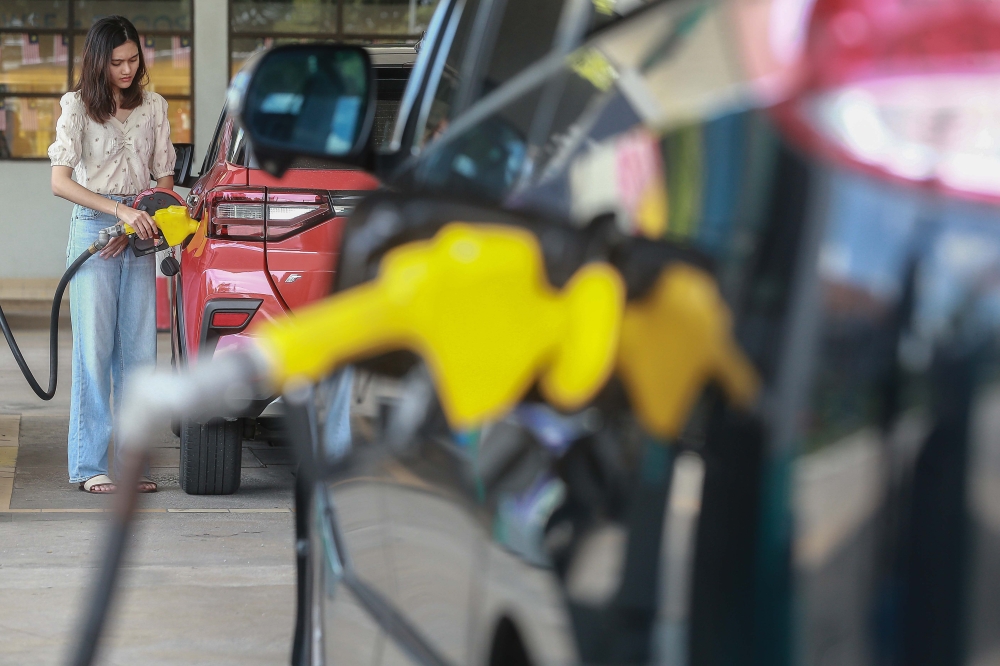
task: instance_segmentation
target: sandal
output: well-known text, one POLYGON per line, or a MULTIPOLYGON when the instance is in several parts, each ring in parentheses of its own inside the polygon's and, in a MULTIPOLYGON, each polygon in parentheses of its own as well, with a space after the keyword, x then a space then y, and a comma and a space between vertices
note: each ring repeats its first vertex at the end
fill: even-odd
POLYGON ((101 474, 90 478, 80 483, 79 490, 93 494, 113 494, 117 489, 111 478, 105 474, 101 474))
POLYGON ((141 477, 139 481, 138 488, 138 493, 156 493, 158 489, 157 483, 146 477, 141 477))

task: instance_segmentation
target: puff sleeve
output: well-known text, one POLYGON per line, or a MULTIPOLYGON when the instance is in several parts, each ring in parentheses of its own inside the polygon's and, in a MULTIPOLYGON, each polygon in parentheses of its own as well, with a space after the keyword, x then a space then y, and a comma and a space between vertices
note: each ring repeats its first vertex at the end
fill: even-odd
POLYGON ((65 94, 60 100, 61 114, 56 124, 56 139, 47 150, 52 166, 66 166, 75 169, 82 157, 81 152, 82 140, 86 125, 87 118, 85 109, 78 93, 71 92, 65 94))
POLYGON ((176 158, 170 136, 170 128, 168 112, 168 102, 157 94, 154 105, 154 143, 150 158, 150 171, 154 180, 173 175, 176 158))

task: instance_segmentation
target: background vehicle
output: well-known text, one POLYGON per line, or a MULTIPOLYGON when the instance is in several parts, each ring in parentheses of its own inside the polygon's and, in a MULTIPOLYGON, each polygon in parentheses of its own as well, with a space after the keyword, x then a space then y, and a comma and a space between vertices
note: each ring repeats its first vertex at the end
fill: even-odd
MULTIPOLYGON (((617 490, 640 496, 641 465, 602 454, 603 428, 616 429, 611 419, 623 396, 604 395, 588 433, 555 450, 543 430, 506 438, 500 432, 451 434, 436 426, 432 398, 402 440, 389 437, 345 451, 315 443, 328 472, 309 505, 299 503, 300 562, 298 655, 323 652, 330 663, 636 663, 654 651, 667 663, 979 663, 997 654, 998 572, 996 395, 1000 242, 993 182, 955 164, 993 164, 995 124, 983 123, 973 95, 941 95, 954 81, 985 94, 995 77, 995 48, 980 39, 954 59, 954 26, 1000 34, 988 12, 958 3, 931 7, 915 21, 909 3, 866 4, 818 3, 808 22, 809 50, 837 40, 870 56, 853 74, 784 98, 779 67, 755 69, 775 42, 738 3, 662 3, 599 33, 568 58, 558 50, 450 121, 416 159, 403 158, 391 181, 407 191, 373 245, 371 218, 355 213, 345 242, 355 267, 337 277, 341 289, 369 280, 387 248, 431 234, 446 221, 495 222, 519 210, 621 242, 614 253, 544 243, 552 251, 642 266, 642 253, 666 246, 682 261, 711 270, 734 317, 735 333, 764 381, 762 408, 750 415, 729 411, 709 384, 687 434, 669 445, 697 463, 697 531, 667 546, 664 605, 652 577, 628 574, 650 552, 633 512, 615 506, 617 490), (848 161, 803 138, 778 103, 797 105, 798 118, 851 153, 848 161), (917 177, 899 170, 898 151, 865 152, 893 144, 927 158, 917 177), (542 471, 564 482, 565 495, 539 504, 542 471), (978 132, 910 132, 944 116, 978 132), (885 143, 863 144, 851 131, 874 129, 885 143), (662 633, 651 631, 648 614, 661 611, 662 633), (915 96, 900 77, 938 94, 915 96), (547 553, 552 568, 536 568, 538 552, 547 553), (733 34, 744 19, 761 30, 733 34), (596 580, 609 582, 599 590, 577 584, 596 580)), ((642 270, 624 274, 633 300, 648 293, 642 270)), ((320 418, 326 401, 322 385, 316 395, 320 418)), ((819 47, 804 58, 830 56, 819 47)), ((628 452, 626 438, 610 441, 628 452)))
MULTIPOLYGON (((204 232, 197 234, 180 254, 181 272, 173 278, 171 293, 171 346, 174 365, 194 363, 218 350, 241 346, 245 330, 254 321, 279 317, 329 293, 338 262, 343 224, 362 194, 379 186, 379 179, 364 171, 303 162, 277 180, 261 170, 232 114, 224 110, 197 180, 192 186, 187 200, 192 218, 205 220, 204 232)), ((180 484, 188 494, 229 494, 239 487, 243 438, 272 438, 275 433, 258 426, 257 418, 270 401, 256 403, 242 419, 217 419, 202 423, 180 423, 180 484)), ((378 78, 378 105, 371 141, 378 146, 388 140, 416 53, 409 47, 372 47, 371 52, 378 78)))

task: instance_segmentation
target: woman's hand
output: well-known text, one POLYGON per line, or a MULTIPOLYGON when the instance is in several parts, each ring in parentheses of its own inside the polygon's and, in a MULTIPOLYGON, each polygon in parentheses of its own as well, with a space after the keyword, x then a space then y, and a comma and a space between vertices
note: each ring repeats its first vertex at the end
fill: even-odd
POLYGON ((158 231, 154 221, 147 212, 138 210, 125 205, 120 205, 118 211, 118 219, 126 223, 133 228, 140 239, 154 238, 158 235, 158 231))
POLYGON ((107 246, 100 252, 100 258, 107 259, 116 257, 122 253, 128 246, 128 237, 124 235, 111 239, 107 246))

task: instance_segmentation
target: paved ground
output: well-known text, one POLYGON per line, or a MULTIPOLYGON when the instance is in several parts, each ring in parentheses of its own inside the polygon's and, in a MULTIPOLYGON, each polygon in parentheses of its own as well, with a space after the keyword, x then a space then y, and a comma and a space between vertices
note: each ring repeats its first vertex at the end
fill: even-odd
MULTIPOLYGON (((293 478, 289 451, 260 442, 245 442, 243 480, 239 493, 228 497, 194 497, 184 494, 177 485, 178 440, 165 430, 152 457, 152 477, 160 484, 161 492, 146 497, 105 650, 99 664, 287 664, 294 611, 291 492, 293 478)), ((88 495, 67 482, 66 456, 70 337, 68 330, 61 335, 60 389, 54 401, 43 403, 28 388, 8 351, 0 351, 0 591, 1 664, 62 664, 79 616, 85 590, 96 564, 105 527, 102 514, 107 498, 88 495)), ((47 331, 36 327, 39 321, 24 317, 11 321, 27 361, 37 374, 47 377, 47 331)), ((168 359, 169 343, 162 335, 159 341, 161 363, 168 359)))
MULTIPOLYGON (((101 664, 288 664, 294 600, 291 497, 292 471, 288 450, 257 442, 244 443, 243 487, 231 497, 189 497, 177 485, 178 442, 169 431, 162 433, 154 455, 152 473, 162 491, 145 499, 101 664)), ((0 350, 0 665, 63 663, 104 533, 103 510, 107 498, 88 496, 67 483, 65 443, 68 420, 69 336, 63 333, 59 393, 54 401, 42 404, 28 389, 8 352, 0 350)), ((795 547, 798 578, 797 618, 805 663, 867 664, 867 609, 870 605, 871 557, 877 536, 873 522, 880 500, 879 443, 875 432, 862 430, 795 464, 794 478, 797 537, 795 547)), ((665 588, 657 646, 661 663, 684 663, 691 542, 700 506, 701 462, 690 454, 678 462, 666 532, 665 588)), ((1000 429, 1000 392, 984 401, 979 428, 994 438, 975 463, 974 501, 979 544, 1000 542, 1000 446, 994 441, 1000 429)), ((980 654, 1000 655, 993 620, 1000 615, 1000 569, 993 560, 977 563, 984 586, 976 592, 984 627, 975 627, 980 654)), ((39 323, 21 317, 17 333, 29 363, 41 375, 47 371, 47 332, 30 327, 39 323)), ((166 340, 160 338, 161 360, 165 360, 166 340)), ((353 646, 358 634, 347 635, 353 646)), ((996 545, 981 552, 996 553, 996 545)))

